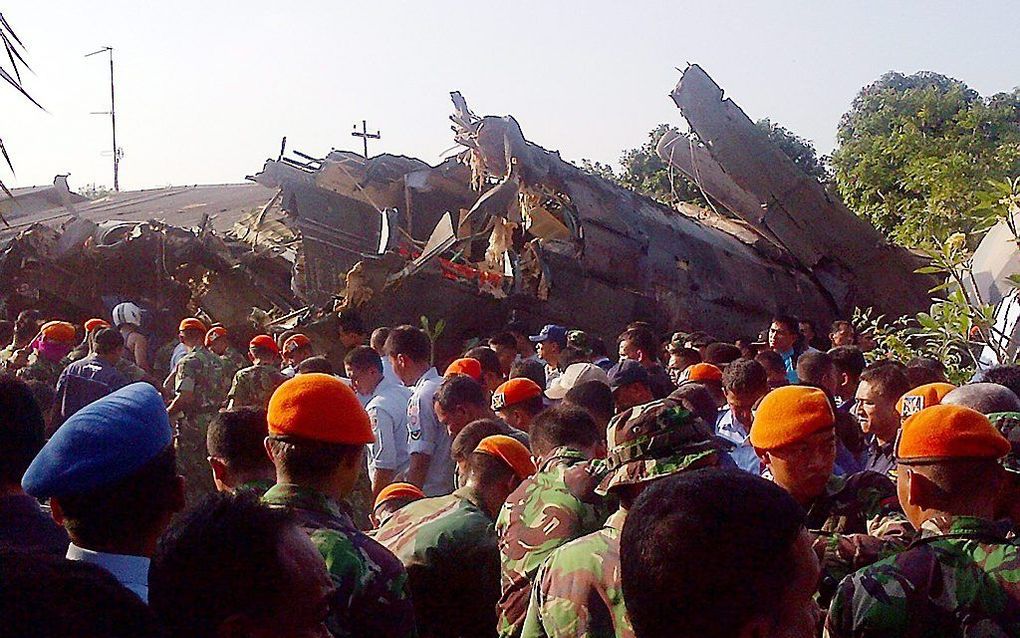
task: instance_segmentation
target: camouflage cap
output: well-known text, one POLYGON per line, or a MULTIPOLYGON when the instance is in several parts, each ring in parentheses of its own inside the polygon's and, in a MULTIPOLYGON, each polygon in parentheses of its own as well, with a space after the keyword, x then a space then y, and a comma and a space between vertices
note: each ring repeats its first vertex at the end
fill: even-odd
POLYGON ((987 415, 993 426, 1009 441, 1012 450, 1000 461, 1007 471, 1020 474, 1020 412, 1001 412, 987 415))
POLYGON ((636 484, 689 469, 717 452, 710 429, 702 420, 673 400, 665 399, 636 406, 614 417, 608 426, 609 454, 607 460, 608 472, 595 491, 603 495, 613 488, 622 485, 636 484))
POLYGON ((576 348, 584 352, 588 352, 590 349, 590 338, 586 332, 579 330, 569 330, 566 336, 568 345, 576 348))

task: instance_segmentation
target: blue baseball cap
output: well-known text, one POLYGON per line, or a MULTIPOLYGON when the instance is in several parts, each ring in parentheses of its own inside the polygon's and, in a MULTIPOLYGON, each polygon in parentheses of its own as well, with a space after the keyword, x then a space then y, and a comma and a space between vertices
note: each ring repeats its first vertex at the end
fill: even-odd
POLYGON ((31 463, 22 480, 22 486, 26 493, 37 498, 59 497, 87 492, 119 481, 138 471, 172 444, 173 437, 168 415, 162 397, 151 384, 139 382, 124 387, 84 407, 65 421, 31 463))
POLYGON ((608 371, 610 389, 614 391, 624 386, 634 383, 643 383, 647 385, 649 381, 648 373, 640 363, 631 359, 622 359, 608 371))
POLYGON ((565 327, 553 324, 546 324, 542 329, 539 334, 530 336, 530 341, 537 343, 548 341, 552 341, 564 347, 567 342, 567 330, 565 327))

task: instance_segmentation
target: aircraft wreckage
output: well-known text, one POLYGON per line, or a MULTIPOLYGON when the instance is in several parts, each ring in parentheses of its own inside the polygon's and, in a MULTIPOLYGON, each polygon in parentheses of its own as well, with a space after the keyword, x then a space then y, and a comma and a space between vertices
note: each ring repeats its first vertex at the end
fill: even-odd
POLYGON ((94 272, 97 255, 116 255, 125 264, 113 279, 120 297, 142 287, 159 304, 204 311, 211 319, 230 325, 242 324, 253 307, 264 328, 333 315, 332 311, 355 307, 370 324, 418 323, 421 316, 448 320, 439 358, 460 348, 462 339, 493 333, 512 317, 535 325, 556 321, 611 338, 631 321, 646 320, 662 330, 706 330, 726 338, 753 331, 779 312, 825 321, 850 314, 855 306, 873 306, 877 312, 897 316, 927 306, 932 280, 914 273, 920 258, 888 242, 782 154, 698 66, 690 66, 671 95, 690 126, 691 136, 666 136, 658 150, 669 164, 700 185, 715 205, 712 210, 684 204, 676 210, 583 171, 528 140, 513 117, 480 117, 454 92, 453 137, 465 150, 435 166, 404 156, 380 155, 367 160, 353 152, 333 151, 321 159, 299 153, 268 161, 252 180, 277 192, 266 205, 239 221, 225 241, 207 229, 186 230, 141 223, 108 239, 94 237, 98 228, 66 226, 62 235, 34 227, 9 243, 0 263, 8 296, 12 285, 39 288, 31 270, 60 259, 65 290, 84 273, 97 280, 90 291, 102 295, 104 273, 94 272), (70 262, 60 256, 59 245, 72 246, 70 262))

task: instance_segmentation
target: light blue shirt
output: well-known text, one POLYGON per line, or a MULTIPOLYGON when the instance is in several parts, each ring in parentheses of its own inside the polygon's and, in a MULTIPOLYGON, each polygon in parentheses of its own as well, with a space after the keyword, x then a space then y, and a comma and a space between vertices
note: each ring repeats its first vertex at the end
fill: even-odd
POLYGON ((393 369, 392 364, 388 356, 381 356, 381 359, 383 371, 383 376, 384 380, 389 382, 398 386, 402 386, 402 383, 393 369))
POLYGON ((790 384, 799 384, 799 378, 796 371, 796 355, 795 350, 792 349, 788 351, 779 353, 783 359, 786 369, 786 373, 787 379, 790 384))
POLYGON ((148 576, 150 559, 146 557, 98 552, 78 547, 74 543, 70 543, 66 555, 66 559, 89 563, 101 567, 110 573, 125 587, 137 595, 143 602, 148 603, 148 576))
POLYGON ((409 388, 391 382, 384 377, 376 387, 365 406, 371 422, 376 441, 368 446, 368 467, 373 483, 377 469, 391 470, 397 472, 406 471, 409 462, 407 421, 408 405, 412 392, 409 388))
POLYGON ((761 474, 761 465, 760 460, 749 440, 749 436, 742 425, 736 420, 731 409, 727 408, 719 412, 715 427, 715 432, 717 436, 730 442, 735 446, 728 453, 736 465, 742 470, 757 475, 761 474))
POLYGON ((429 497, 450 494, 454 488, 455 465, 451 453, 452 440, 447 429, 436 417, 433 404, 433 397, 443 380, 434 367, 426 371, 413 386, 412 393, 407 405, 408 452, 429 455, 430 461, 422 491, 429 497))

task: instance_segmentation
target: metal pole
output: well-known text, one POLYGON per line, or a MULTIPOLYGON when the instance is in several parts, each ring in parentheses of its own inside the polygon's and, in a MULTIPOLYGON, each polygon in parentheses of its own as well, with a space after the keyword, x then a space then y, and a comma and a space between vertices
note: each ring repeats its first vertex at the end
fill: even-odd
POLYGON ((368 157, 368 153, 367 144, 368 140, 367 127, 367 121, 363 119, 363 140, 364 156, 367 161, 368 157))
POLYGON ((115 98, 113 49, 109 47, 110 69, 111 116, 113 155, 113 185, 115 192, 119 192, 119 155, 117 143, 116 132, 115 98))

